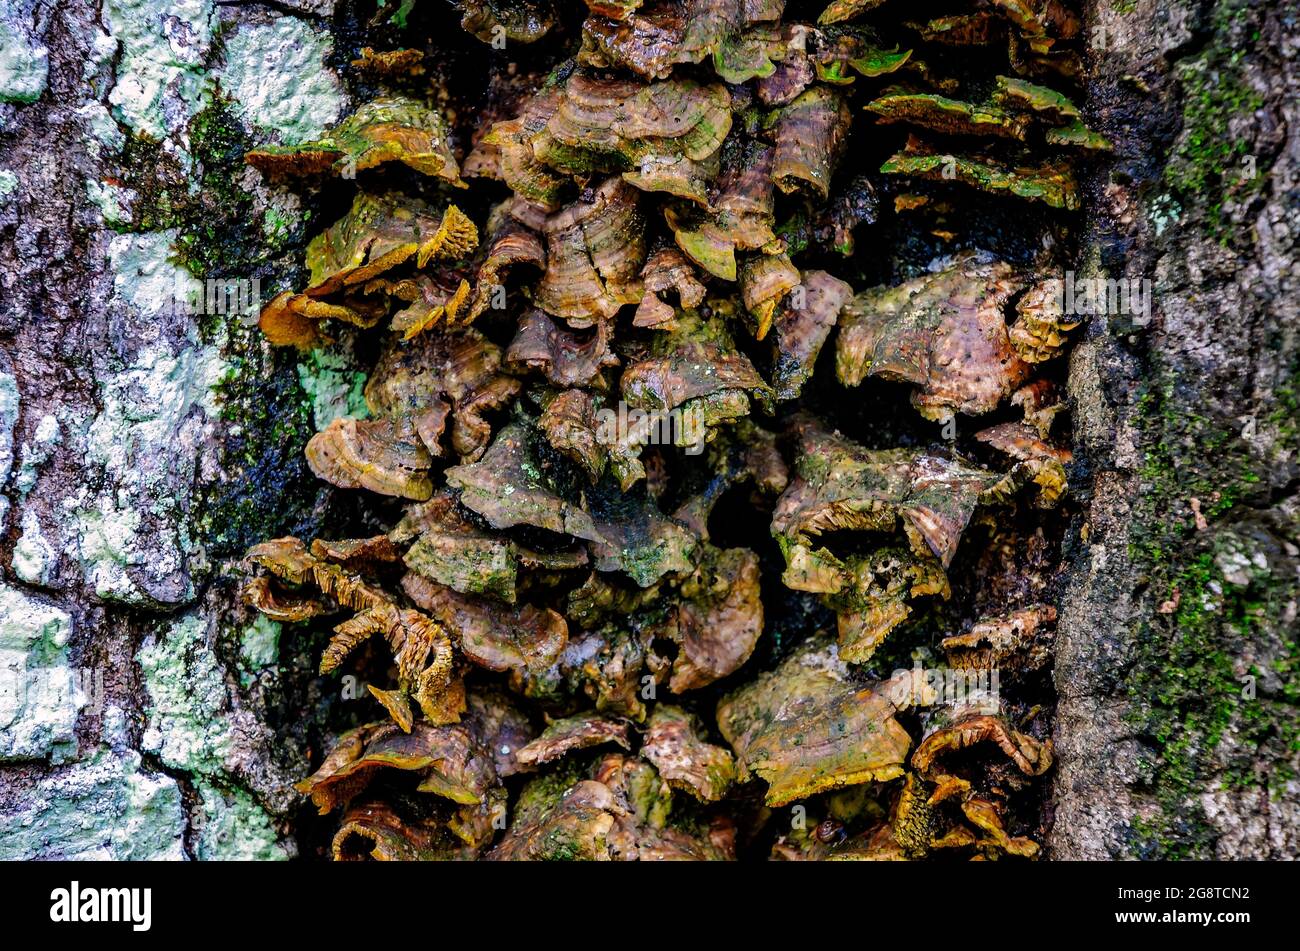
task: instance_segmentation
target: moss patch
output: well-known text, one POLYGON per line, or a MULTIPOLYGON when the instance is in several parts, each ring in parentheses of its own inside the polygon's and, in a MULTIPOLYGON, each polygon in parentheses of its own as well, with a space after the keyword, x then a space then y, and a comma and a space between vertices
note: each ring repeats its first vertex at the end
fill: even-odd
POLYGON ((285 534, 308 517, 318 491, 302 453, 313 431, 313 405, 298 382, 295 354, 266 346, 256 329, 237 328, 232 348, 231 370, 217 388, 223 418, 230 423, 222 448, 222 463, 228 477, 208 488, 199 525, 210 554, 218 558, 238 557, 255 542, 285 534))
MULTIPOLYGON (((1132 555, 1146 583, 1149 606, 1134 639, 1136 653, 1123 685, 1132 703, 1131 721, 1160 751, 1149 789, 1161 810, 1155 818, 1134 822, 1136 853, 1143 858, 1212 858, 1217 834, 1200 805, 1199 793, 1217 788, 1267 787, 1275 794, 1289 777, 1284 763, 1300 748, 1300 724, 1295 713, 1300 697, 1300 674, 1294 633, 1284 629, 1285 605, 1300 596, 1300 584, 1281 571, 1273 572, 1257 546, 1253 556, 1247 552, 1256 536, 1258 512, 1268 503, 1237 421, 1214 421, 1192 412, 1196 392, 1166 372, 1151 384, 1139 403, 1146 449, 1141 497, 1136 506, 1132 555), (1197 530, 1190 500, 1196 497, 1207 525, 1197 530), (1259 669, 1258 658, 1268 658, 1269 670, 1259 669)), ((1288 445, 1296 447, 1292 428, 1288 445)))
POLYGON ((1225 245, 1232 233, 1223 206, 1230 200, 1238 201, 1260 189, 1265 177, 1251 166, 1264 163, 1258 156, 1251 159, 1252 139, 1229 132, 1233 118, 1251 115, 1264 104, 1261 96, 1245 82, 1245 66, 1251 55, 1241 41, 1253 32, 1246 22, 1248 7, 1244 0, 1220 5, 1215 38, 1199 56, 1178 63, 1177 72, 1183 95, 1183 133, 1165 171, 1165 184, 1179 196, 1184 207, 1202 208, 1210 234, 1225 245))

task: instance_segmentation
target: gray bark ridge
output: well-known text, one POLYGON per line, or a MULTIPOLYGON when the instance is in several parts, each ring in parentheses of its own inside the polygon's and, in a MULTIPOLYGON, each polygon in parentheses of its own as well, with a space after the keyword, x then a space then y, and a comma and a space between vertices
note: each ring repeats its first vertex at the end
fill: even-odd
POLYGON ((1148 321, 1115 314, 1091 316, 1069 373, 1086 513, 1067 544, 1069 576, 1059 625, 1054 676, 1058 692, 1052 856, 1067 859, 1166 858, 1294 858, 1300 850, 1300 709, 1296 608, 1300 592, 1300 513, 1296 392, 1300 137, 1300 79, 1296 71, 1295 1, 1253 5, 1239 0, 1170 4, 1140 0, 1133 4, 1090 3, 1090 109, 1117 146, 1114 162, 1092 191, 1086 271, 1097 276, 1151 279, 1155 302, 1148 321))
POLYGON ((345 367, 317 368, 270 351, 244 317, 191 308, 193 281, 237 280, 271 293, 299 268, 307 222, 297 196, 270 188, 241 160, 244 147, 306 140, 340 117, 347 98, 330 58, 329 1, 299 3, 296 14, 199 0, 181 9, 151 0, 106 0, 101 4, 13 0, 0 9, 0 541, 0 859, 286 858, 297 851, 290 819, 300 802, 289 786, 307 768, 305 724, 314 714, 304 691, 314 669, 279 647, 279 626, 253 617, 235 596, 237 553, 246 539, 286 533, 282 519, 309 513, 318 493, 300 457, 327 382, 346 391, 354 382, 345 367))

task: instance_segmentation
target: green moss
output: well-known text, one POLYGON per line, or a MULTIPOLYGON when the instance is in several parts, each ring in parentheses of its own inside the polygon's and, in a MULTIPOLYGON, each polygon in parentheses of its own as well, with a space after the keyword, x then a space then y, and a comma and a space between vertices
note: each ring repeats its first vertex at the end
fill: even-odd
MULTIPOLYGON (((192 273, 199 276, 224 274, 233 261, 247 258, 247 253, 240 247, 248 238, 254 218, 253 196, 237 184, 235 176, 243 168, 243 156, 254 144, 251 137, 234 116, 229 101, 214 95, 210 104, 194 116, 189 128, 191 152, 198 167, 194 198, 188 205, 177 247, 178 256, 192 273)), ((260 227, 252 236, 258 244, 265 238, 260 227)))
POLYGON ((221 449, 221 463, 228 477, 206 488, 199 525, 209 553, 217 558, 239 557, 253 543, 297 531, 310 514, 318 488, 305 462, 304 449, 313 431, 313 402, 299 383, 295 352, 267 347, 256 328, 234 327, 231 345, 233 355, 228 375, 216 388, 223 418, 230 424, 221 449))
MULTIPOLYGON (((282 273, 284 251, 301 243, 308 213, 298 216, 272 205, 264 209, 243 183, 249 180, 243 156, 255 143, 227 100, 215 88, 191 121, 188 135, 194 169, 190 181, 177 158, 143 134, 128 139, 117 161, 126 176, 120 184, 136 193, 131 220, 121 229, 134 232, 169 228, 174 232, 173 259, 195 278, 259 280, 262 299, 268 299, 276 284, 292 285, 301 275, 282 273)), ((204 342, 219 343, 234 356, 215 392, 227 430, 219 459, 227 478, 206 487, 198 526, 209 553, 217 558, 237 556, 251 543, 281 534, 300 523, 316 498, 316 489, 301 454, 312 429, 317 394, 305 394, 297 373, 295 353, 268 349, 255 328, 246 327, 243 315, 199 315, 199 330, 204 342)), ((355 404, 359 381, 348 379, 347 403, 355 404)))
POLYGON ((1232 118, 1251 114, 1263 105, 1263 98, 1245 82, 1245 67, 1250 55, 1231 35, 1249 13, 1245 0, 1221 4, 1215 39, 1198 57, 1180 62, 1177 71, 1183 95, 1183 134, 1165 170, 1165 184, 1178 195, 1184 207, 1202 208, 1210 234, 1225 245, 1232 234, 1224 213, 1224 204, 1231 199, 1239 199, 1263 188, 1262 168, 1249 175, 1251 139, 1229 133, 1232 118))
MULTIPOLYGON (((1143 857, 1212 858, 1216 834, 1200 806, 1199 794, 1214 787, 1268 787, 1275 795, 1287 778, 1269 766, 1290 757, 1300 740, 1296 709, 1300 696, 1300 672, 1293 638, 1283 659, 1272 665, 1282 690, 1246 697, 1238 659, 1270 644, 1279 634, 1268 627, 1300 593, 1294 579, 1280 579, 1238 555, 1246 530, 1234 531, 1236 524, 1250 518, 1251 504, 1264 502, 1239 421, 1214 421, 1195 412, 1195 392, 1166 371, 1158 375, 1137 403, 1146 449, 1130 553, 1148 586, 1150 610, 1134 636, 1135 654, 1123 685, 1132 704, 1130 721, 1160 749, 1149 791, 1161 808, 1159 815, 1133 824, 1137 854, 1143 857), (1208 529, 1197 530, 1186 503, 1200 498, 1208 529), (1224 576, 1234 557, 1249 569, 1224 576)), ((1261 426, 1280 421, 1291 397, 1285 392, 1261 426)), ((1258 668, 1246 671, 1261 680, 1258 668)))
MULTIPOLYGON (((176 231, 172 260, 198 279, 266 279, 272 262, 303 240, 305 220, 273 205, 260 212, 256 198, 242 183, 247 181, 243 155, 257 144, 235 114, 232 103, 214 88, 206 98, 206 105, 195 114, 188 127, 189 157, 179 157, 145 133, 131 135, 113 160, 121 176, 100 184, 99 192, 131 196, 128 216, 114 217, 108 224, 121 233, 176 231)), ((200 329, 206 342, 220 340, 239 315, 200 315, 200 329)))
POLYGON ((143 133, 136 133, 126 139, 121 152, 112 161, 121 171, 119 185, 134 192, 129 222, 115 221, 112 226, 120 232, 141 232, 165 230, 177 227, 180 222, 182 210, 189 200, 185 183, 185 173, 176 156, 165 149, 161 142, 143 133))

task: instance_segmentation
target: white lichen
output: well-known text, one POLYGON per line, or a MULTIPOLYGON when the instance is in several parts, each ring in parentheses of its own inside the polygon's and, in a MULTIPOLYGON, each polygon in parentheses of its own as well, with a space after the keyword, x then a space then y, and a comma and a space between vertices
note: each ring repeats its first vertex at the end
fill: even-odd
POLYGON ((334 419, 342 417, 365 418, 369 412, 364 398, 365 374, 355 370, 347 356, 334 350, 315 349, 300 360, 297 367, 299 383, 311 401, 314 425, 318 431, 325 429, 334 419))
MULTIPOLYGON (((0 861, 28 861, 36 859, 103 860, 180 860, 184 858, 182 842, 186 821, 179 784, 168 776, 145 772, 139 752, 103 747, 89 760, 41 778, 13 811, 0 812, 0 861)), ((106 722, 124 720, 121 710, 110 708, 105 717, 106 722)))
POLYGON ((209 642, 207 620, 199 614, 189 614, 163 631, 147 638, 137 655, 149 700, 147 724, 142 740, 142 749, 157 754, 163 763, 174 768, 205 775, 219 775, 224 773, 234 745, 228 698, 222 670, 209 642))
MULTIPOLYGON (((85 435, 85 461, 102 469, 108 486, 101 492, 80 495, 73 502, 78 553, 86 579, 101 598, 139 604, 151 600, 177 604, 193 596, 186 566, 195 546, 188 530, 188 493, 192 487, 208 420, 215 410, 214 390, 229 370, 217 346, 197 343, 193 325, 179 347, 161 340, 144 341, 129 367, 101 378, 100 409, 85 435), (156 583, 141 588, 142 572, 156 583)), ((142 323, 165 324, 177 311, 177 289, 188 287, 188 274, 169 261, 173 232, 114 236, 108 252, 114 275, 113 303, 142 323)))
POLYGON ((297 18, 283 16, 268 24, 241 24, 225 41, 225 65, 217 72, 224 91, 233 98, 235 111, 250 125, 261 129, 287 144, 297 144, 318 136, 339 117, 344 103, 344 92, 335 73, 322 64, 333 48, 329 34, 297 18))
POLYGON ((29 584, 40 585, 48 584, 50 571, 54 558, 54 550, 43 536, 38 515, 34 508, 30 507, 23 512, 22 523, 22 532, 13 549, 12 568, 19 579, 29 584))
POLYGON ((60 763, 76 753, 75 729, 78 713, 86 703, 75 674, 69 666, 67 647, 73 624, 67 612, 37 600, 15 588, 0 583, 0 760, 47 759, 60 763))
POLYGON ((213 0, 172 0, 164 6, 150 0, 104 0, 102 19, 120 54, 115 82, 107 98, 117 119, 132 130, 162 140, 183 131, 191 117, 201 109, 206 94, 204 64, 212 42, 217 20, 213 0))
POLYGON ((33 435, 33 440, 23 446, 21 463, 15 479, 16 486, 22 495, 29 493, 36 482, 40 469, 49 459, 54 447, 61 441, 62 432, 56 416, 47 413, 41 418, 33 435))
MULTIPOLYGON (((0 370, 0 485, 6 484, 14 461, 13 442, 13 432, 18 419, 20 401, 16 378, 13 374, 4 370, 0 370)), ((0 495, 0 530, 4 529, 9 503, 7 497, 0 495)))
POLYGON ((0 169, 0 208, 8 204, 10 199, 17 191, 19 183, 18 177, 13 171, 6 169, 0 169))
POLYGON ((132 219, 131 209, 139 194, 134 189, 102 181, 88 180, 86 184, 87 197, 91 204, 98 208, 105 223, 110 226, 126 227, 131 225, 132 219))
POLYGON ((274 666, 278 659, 281 624, 260 614, 243 631, 240 638, 240 659, 244 667, 251 672, 274 666))
POLYGON ((201 860, 230 861, 263 861, 284 860, 292 857, 294 850, 281 843, 268 813, 248 794, 241 790, 222 790, 208 784, 201 784, 199 788, 202 800, 202 811, 194 817, 192 825, 197 829, 196 857, 201 860))
POLYGON ((30 0, 0 0, 0 102, 29 103, 36 101, 46 89, 48 74, 48 48, 23 24, 32 24, 36 19, 35 3, 30 0))

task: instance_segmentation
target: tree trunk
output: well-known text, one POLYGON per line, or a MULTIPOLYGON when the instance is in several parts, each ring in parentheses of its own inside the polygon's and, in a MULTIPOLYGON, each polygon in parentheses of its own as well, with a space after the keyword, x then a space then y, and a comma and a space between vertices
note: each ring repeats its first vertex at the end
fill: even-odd
POLYGON ((1089 271, 1151 279, 1155 303, 1148 327, 1094 317, 1070 362, 1078 451, 1090 474, 1085 525, 1071 541, 1070 572, 1057 639, 1058 726, 1053 853, 1061 858, 1294 858, 1300 845, 1300 788, 1297 784, 1297 560, 1300 525, 1297 495, 1297 186, 1300 134, 1293 3, 1172 3, 1092 4, 1092 97, 1117 148, 1114 166, 1093 192, 1089 271))
MULTIPOLYGON (((311 815, 288 786, 308 771, 308 730, 323 706, 314 672, 320 644, 279 645, 279 624, 255 618, 237 599, 240 556, 250 543, 355 516, 306 472, 301 451, 309 435, 356 402, 360 377, 348 363, 272 350, 248 322, 174 303, 192 273, 263 295, 301 280, 303 242, 316 228, 291 194, 267 188, 241 157, 254 143, 307 141, 346 111, 337 38, 356 33, 355 13, 323 0, 234 7, 196 0, 162 18, 155 0, 105 0, 98 11, 68 0, 0 0, 0 563, 0 858, 276 858, 293 856, 311 815)), ((1071 487, 1082 509, 1062 548, 1067 579, 1055 645, 1056 724, 1050 856, 1062 858, 1194 857, 1283 858, 1300 853, 1300 685, 1296 642, 1300 555, 1296 402, 1300 128, 1295 2, 1095 0, 1084 13, 1091 47, 1088 116, 1117 146, 1090 184, 1080 277, 1150 279, 1151 313, 1089 317, 1070 356, 1069 383, 1078 465, 1071 487)))

